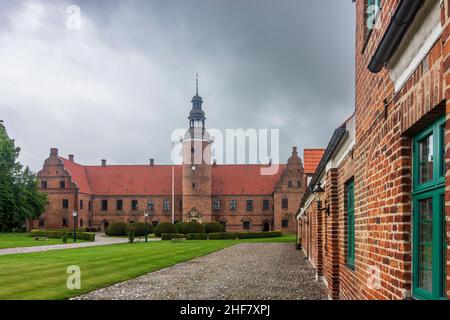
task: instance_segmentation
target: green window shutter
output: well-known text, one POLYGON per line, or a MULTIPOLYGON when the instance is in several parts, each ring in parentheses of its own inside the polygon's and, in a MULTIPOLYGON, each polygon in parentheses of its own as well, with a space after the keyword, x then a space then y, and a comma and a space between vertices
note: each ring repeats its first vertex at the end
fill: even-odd
POLYGON ((354 268, 355 262, 355 228, 354 205, 354 181, 352 181, 347 184, 347 214, 348 224, 347 233, 348 231, 347 240, 347 265, 352 268, 354 268))

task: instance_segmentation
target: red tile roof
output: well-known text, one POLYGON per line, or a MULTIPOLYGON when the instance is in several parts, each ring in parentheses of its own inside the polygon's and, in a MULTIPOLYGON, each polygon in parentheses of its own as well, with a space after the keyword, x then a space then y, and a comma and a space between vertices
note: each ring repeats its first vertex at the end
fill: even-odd
POLYGON ((282 173, 286 165, 280 165, 276 174, 272 175, 261 175, 261 169, 268 166, 258 165, 217 165, 212 168, 212 194, 217 195, 238 195, 242 194, 251 195, 269 194, 273 193, 277 182, 279 181, 282 173))
POLYGON ((325 149, 305 149, 304 152, 304 170, 305 174, 310 174, 310 175, 314 174, 325 152, 325 149))
MULTIPOLYGON (((78 185, 80 192, 89 194, 102 195, 172 195, 172 165, 118 165, 96 166, 83 166, 62 157, 64 166, 70 173, 74 182, 78 185)), ((264 165, 217 165, 212 167, 212 195, 234 195, 245 194, 250 195, 271 194, 274 190, 286 165, 281 165, 275 175, 261 175, 261 169, 264 165)), ((174 168, 175 184, 175 195, 182 195, 182 166, 176 164, 174 168)))
POLYGON ((64 158, 60 157, 64 164, 64 168, 69 172, 73 179, 73 182, 75 182, 81 192, 89 194, 92 194, 92 192, 87 176, 86 172, 85 167, 69 160, 64 158))

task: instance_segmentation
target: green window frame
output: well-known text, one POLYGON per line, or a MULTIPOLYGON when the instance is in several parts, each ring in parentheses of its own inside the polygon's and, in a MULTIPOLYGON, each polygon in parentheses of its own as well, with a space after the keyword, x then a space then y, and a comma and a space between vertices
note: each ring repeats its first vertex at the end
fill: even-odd
POLYGON ((445 117, 441 117, 413 138, 413 262, 413 296, 419 299, 446 299, 446 251, 447 247, 445 229, 445 117))
POLYGON ((354 269, 355 265, 355 217, 354 212, 355 214, 354 203, 354 180, 350 180, 346 185, 347 199, 347 266, 354 269))

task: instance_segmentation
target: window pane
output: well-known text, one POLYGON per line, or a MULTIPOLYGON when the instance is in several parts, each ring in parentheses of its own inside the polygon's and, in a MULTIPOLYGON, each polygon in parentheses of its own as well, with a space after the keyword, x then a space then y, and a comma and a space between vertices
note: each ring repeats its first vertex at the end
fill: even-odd
POLYGON ((433 241, 433 203, 432 198, 430 198, 419 201, 419 222, 418 256, 419 260, 418 265, 418 286, 423 289, 429 292, 432 292, 432 279, 433 241))
POLYGON ((433 180, 433 164, 434 160, 433 153, 433 135, 431 135, 420 142, 419 143, 419 183, 422 184, 433 180))

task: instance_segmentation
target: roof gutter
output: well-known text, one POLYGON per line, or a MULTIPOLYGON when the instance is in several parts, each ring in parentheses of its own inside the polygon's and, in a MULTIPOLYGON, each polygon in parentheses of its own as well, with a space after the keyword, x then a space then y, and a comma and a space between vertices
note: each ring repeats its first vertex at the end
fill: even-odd
POLYGON ((319 164, 313 177, 309 184, 303 197, 301 201, 297 215, 298 215, 301 209, 306 202, 309 195, 313 193, 313 189, 319 179, 327 164, 331 158, 342 139, 347 131, 345 122, 342 126, 335 130, 335 131, 319 164))
POLYGON ((401 41, 414 19, 417 13, 424 2, 424 0, 401 0, 380 43, 379 44, 375 53, 371 60, 368 69, 373 73, 379 73, 390 60, 395 53, 401 41))

